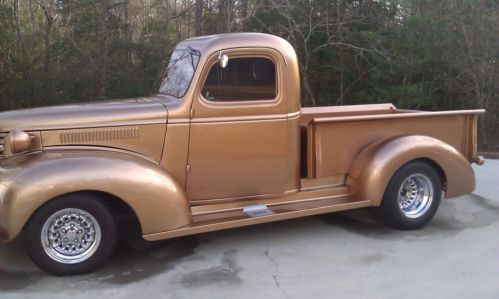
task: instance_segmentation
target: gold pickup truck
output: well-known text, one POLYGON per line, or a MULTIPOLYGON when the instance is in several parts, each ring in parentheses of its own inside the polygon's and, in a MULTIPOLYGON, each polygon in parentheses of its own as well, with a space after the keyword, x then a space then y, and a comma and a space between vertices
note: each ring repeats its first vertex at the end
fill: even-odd
POLYGON ((477 155, 477 118, 484 110, 429 112, 398 109, 390 104, 305 108, 300 107, 300 78, 297 57, 291 45, 279 37, 256 33, 237 33, 194 38, 181 42, 173 52, 157 96, 108 102, 40 108, 0 113, 0 240, 5 244, 23 231, 30 256, 44 270, 59 275, 84 273, 94 270, 113 253, 120 227, 119 216, 134 217, 143 240, 152 241, 268 222, 372 206, 386 224, 399 229, 416 229, 425 225, 435 214, 442 197, 450 198, 474 191, 475 179, 470 162, 482 164, 484 159, 477 155))

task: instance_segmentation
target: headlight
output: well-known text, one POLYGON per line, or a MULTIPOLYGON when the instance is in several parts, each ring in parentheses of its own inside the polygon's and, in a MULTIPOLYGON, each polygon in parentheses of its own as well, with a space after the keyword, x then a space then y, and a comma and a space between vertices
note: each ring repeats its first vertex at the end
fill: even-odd
POLYGON ((29 150, 32 149, 34 142, 34 136, 30 135, 22 130, 14 129, 10 131, 7 145, 10 150, 10 153, 15 154, 24 152, 29 150))

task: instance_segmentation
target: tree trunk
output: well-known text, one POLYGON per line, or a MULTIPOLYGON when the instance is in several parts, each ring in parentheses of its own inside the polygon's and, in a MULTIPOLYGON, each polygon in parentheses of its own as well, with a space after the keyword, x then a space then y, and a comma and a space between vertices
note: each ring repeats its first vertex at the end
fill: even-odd
POLYGON ((108 42, 108 26, 110 14, 110 5, 109 0, 102 0, 100 4, 100 13, 98 23, 98 41, 97 62, 96 73, 95 96, 98 98, 105 98, 106 94, 107 68, 108 42))
POLYGON ((165 32, 168 39, 169 39, 170 25, 171 12, 170 5, 168 1, 165 1, 164 14, 165 12, 165 23, 166 21, 165 28, 165 32))
POLYGON ((30 14, 30 17, 31 25, 33 40, 34 38, 34 36, 37 29, 35 19, 35 15, 33 7, 33 3, 31 2, 34 0, 29 0, 28 2, 28 6, 30 14))
POLYGON ((54 17, 51 10, 48 5, 43 4, 43 9, 46 21, 45 31, 44 42, 44 47, 45 51, 44 56, 44 71, 47 72, 49 71, 50 57, 50 36, 51 34, 54 21, 54 17))
POLYGON ((50 36, 52 29, 53 21, 51 18, 47 18, 44 41, 45 47, 45 52, 44 67, 44 71, 47 72, 49 71, 50 57, 50 36))
POLYGON ((226 32, 231 32, 232 25, 231 23, 232 11, 232 7, 233 1, 231 0, 227 0, 226 3, 226 8, 225 6, 226 12, 226 32))
POLYGON ((202 29, 201 25, 202 23, 202 19, 203 1, 202 0, 196 0, 195 15, 195 35, 198 36, 202 35, 202 29))
POLYGON ((21 31, 20 27, 21 27, 19 12, 19 2, 18 0, 14 0, 13 3, 13 12, 15 21, 15 25, 17 37, 16 42, 16 47, 18 50, 21 49, 21 31))
POLYGON ((248 12, 248 0, 242 0, 239 2, 240 8, 239 6, 241 22, 241 27, 242 31, 246 31, 247 26, 248 12))
POLYGON ((218 5, 218 19, 219 21, 217 25, 217 29, 218 33, 227 32, 225 28, 227 23, 227 18, 226 14, 227 10, 227 1, 229 0, 219 0, 218 5))
POLYGON ((304 106, 311 107, 309 106, 313 107, 316 106, 316 99, 311 88, 309 80, 310 73, 309 71, 310 67, 310 62, 309 57, 305 56, 301 65, 301 69, 300 71, 302 79, 303 97, 304 106))
MULTIPOLYGON (((124 8, 125 28, 125 37, 128 45, 132 45, 133 43, 133 38, 132 33, 133 35, 131 21, 129 9, 129 5, 127 3, 124 8)), ((133 52, 132 47, 128 47, 127 50, 127 57, 128 63, 132 64, 133 62, 133 52)))

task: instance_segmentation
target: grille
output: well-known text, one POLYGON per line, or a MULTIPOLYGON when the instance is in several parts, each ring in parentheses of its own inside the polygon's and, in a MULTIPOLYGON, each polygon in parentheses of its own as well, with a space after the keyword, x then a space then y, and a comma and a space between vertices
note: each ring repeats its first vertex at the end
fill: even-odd
POLYGON ((7 135, 7 133, 0 133, 0 158, 3 158, 4 156, 4 151, 5 139, 7 135))

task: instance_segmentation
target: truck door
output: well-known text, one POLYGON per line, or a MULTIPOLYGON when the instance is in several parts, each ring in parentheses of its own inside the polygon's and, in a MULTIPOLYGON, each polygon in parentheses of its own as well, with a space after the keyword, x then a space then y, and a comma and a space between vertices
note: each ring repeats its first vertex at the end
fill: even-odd
POLYGON ((287 104, 280 94, 283 58, 276 51, 269 49, 253 49, 230 49, 222 52, 229 57, 228 65, 223 69, 219 63, 219 52, 214 53, 208 58, 195 91, 192 108, 190 139, 187 182, 186 189, 190 201, 216 200, 222 199, 231 200, 250 198, 257 196, 273 196, 297 190, 299 177, 296 156, 296 141, 292 140, 288 121, 287 104))

